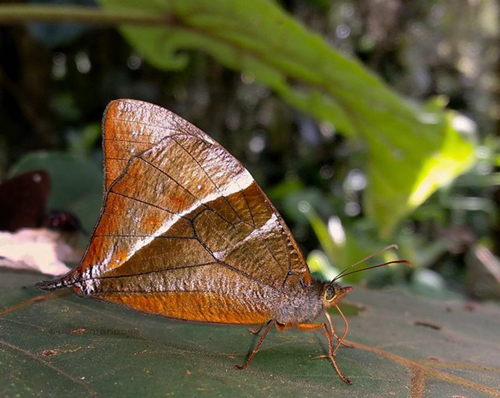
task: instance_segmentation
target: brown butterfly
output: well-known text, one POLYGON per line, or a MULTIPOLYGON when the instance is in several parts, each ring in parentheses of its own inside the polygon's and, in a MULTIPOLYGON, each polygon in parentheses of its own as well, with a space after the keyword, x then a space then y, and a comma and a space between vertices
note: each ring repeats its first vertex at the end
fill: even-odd
POLYGON ((221 146, 206 134, 170 111, 151 104, 135 100, 116 100, 108 105, 103 121, 105 172, 105 194, 102 212, 80 265, 61 278, 37 284, 38 288, 45 290, 67 287, 79 295, 121 304, 141 311, 174 319, 222 324, 259 325, 258 333, 265 328, 259 341, 243 366, 236 366, 242 370, 250 363, 273 325, 280 331, 293 327, 302 330, 323 329, 328 341, 328 356, 343 382, 350 383, 337 366, 334 354, 344 338, 336 335, 327 309, 336 305, 353 288, 341 286, 334 281, 324 282, 312 279, 306 263, 290 231, 277 211, 246 169, 221 146), (313 322, 324 313, 328 322, 313 322), (333 338, 340 342, 334 350, 333 338))

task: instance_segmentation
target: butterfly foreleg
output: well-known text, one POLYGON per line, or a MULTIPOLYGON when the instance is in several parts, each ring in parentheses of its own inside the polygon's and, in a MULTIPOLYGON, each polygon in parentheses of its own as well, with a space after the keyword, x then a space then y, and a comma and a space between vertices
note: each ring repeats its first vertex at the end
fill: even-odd
POLYGON ((328 343, 328 347, 329 351, 328 355, 320 355, 314 359, 321 358, 329 358, 331 361, 337 373, 342 380, 347 384, 352 384, 348 378, 344 376, 339 367, 336 361, 334 356, 335 350, 333 349, 333 345, 332 334, 328 328, 327 323, 318 323, 314 324, 302 324, 296 325, 297 329, 305 331, 310 331, 318 329, 323 327, 328 343))
MULTIPOLYGON (((246 368, 250 363, 255 355, 258 351, 262 345, 265 338, 267 334, 273 325, 274 321, 275 320, 271 320, 266 323, 266 328, 263 333, 255 347, 247 360, 243 365, 235 365, 235 368, 238 369, 242 370, 246 368)), ((264 328, 262 326, 260 329, 264 328)))
POLYGON ((347 348, 353 348, 355 347, 351 345, 344 342, 344 340, 347 334, 348 330, 348 324, 347 320, 344 315, 340 310, 338 307, 339 312, 343 318, 345 322, 346 326, 346 328, 342 338, 339 337, 335 332, 335 331, 332 320, 329 314, 325 310, 325 315, 328 320, 330 327, 331 332, 333 336, 339 343, 335 349, 334 352, 335 353, 340 345, 344 346, 347 348))
POLYGON ((250 332, 255 335, 258 335, 264 327, 265 326, 267 325, 267 323, 262 325, 257 329, 248 328, 250 329, 248 329, 249 331, 250 332))

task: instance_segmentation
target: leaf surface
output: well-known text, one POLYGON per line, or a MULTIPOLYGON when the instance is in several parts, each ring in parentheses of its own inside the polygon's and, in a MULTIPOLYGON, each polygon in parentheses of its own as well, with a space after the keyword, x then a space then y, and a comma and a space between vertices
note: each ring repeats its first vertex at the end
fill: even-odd
MULTIPOLYGON (((88 396, 93 393, 102 396, 229 396, 242 395, 260 397, 298 396, 403 397, 435 397, 439 396, 500 397, 500 342, 497 335, 500 325, 500 309, 491 305, 466 305, 462 302, 438 302, 399 293, 383 293, 356 288, 349 296, 350 303, 363 307, 358 316, 349 316, 350 328, 348 339, 356 348, 341 348, 337 354, 337 360, 343 371, 354 382, 352 386, 343 385, 328 360, 312 360, 313 357, 326 352, 326 341, 321 332, 272 331, 250 366, 244 371, 235 370, 233 366, 244 362, 245 356, 257 339, 244 327, 198 324, 172 321, 158 317, 144 315, 110 304, 96 302, 59 292, 42 295, 31 286, 41 279, 41 275, 0 269, 0 396, 88 396)), ((333 317, 339 333, 342 329, 341 318, 333 317)))

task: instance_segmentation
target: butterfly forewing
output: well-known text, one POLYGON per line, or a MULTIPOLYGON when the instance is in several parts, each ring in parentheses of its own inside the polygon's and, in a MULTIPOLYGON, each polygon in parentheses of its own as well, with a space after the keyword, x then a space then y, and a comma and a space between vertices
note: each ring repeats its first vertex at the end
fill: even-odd
POLYGON ((275 209, 244 167, 224 149, 205 134, 176 115, 160 107, 134 100, 120 100, 111 103, 103 120, 107 191, 105 195, 103 209, 86 254, 79 267, 65 277, 77 293, 127 305, 136 309, 174 318, 219 323, 254 324, 269 321, 287 283, 297 283, 302 278, 307 284, 310 279, 309 271, 288 229, 275 209))
POLYGON ((142 153, 153 146, 161 140, 170 135, 182 133, 201 137, 205 136, 210 140, 203 132, 171 112, 165 109, 152 104, 133 100, 118 100, 110 103, 106 110, 102 125, 104 137, 105 171, 105 190, 107 191, 112 182, 124 171, 128 162, 133 155, 142 153))

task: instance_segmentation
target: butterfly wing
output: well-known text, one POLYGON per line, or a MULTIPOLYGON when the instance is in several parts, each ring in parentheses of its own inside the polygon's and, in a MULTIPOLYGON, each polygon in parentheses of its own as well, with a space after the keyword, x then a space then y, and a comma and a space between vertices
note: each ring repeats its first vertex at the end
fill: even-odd
POLYGON ((158 106, 134 100, 117 100, 108 105, 103 122, 105 161, 105 193, 103 209, 84 257, 80 265, 54 284, 69 287, 79 294, 126 305, 138 310, 179 319, 208 322, 240 324, 256 324, 270 320, 288 284, 310 283, 309 270, 290 232, 281 217, 246 169, 221 146, 210 137, 178 116, 158 106))

